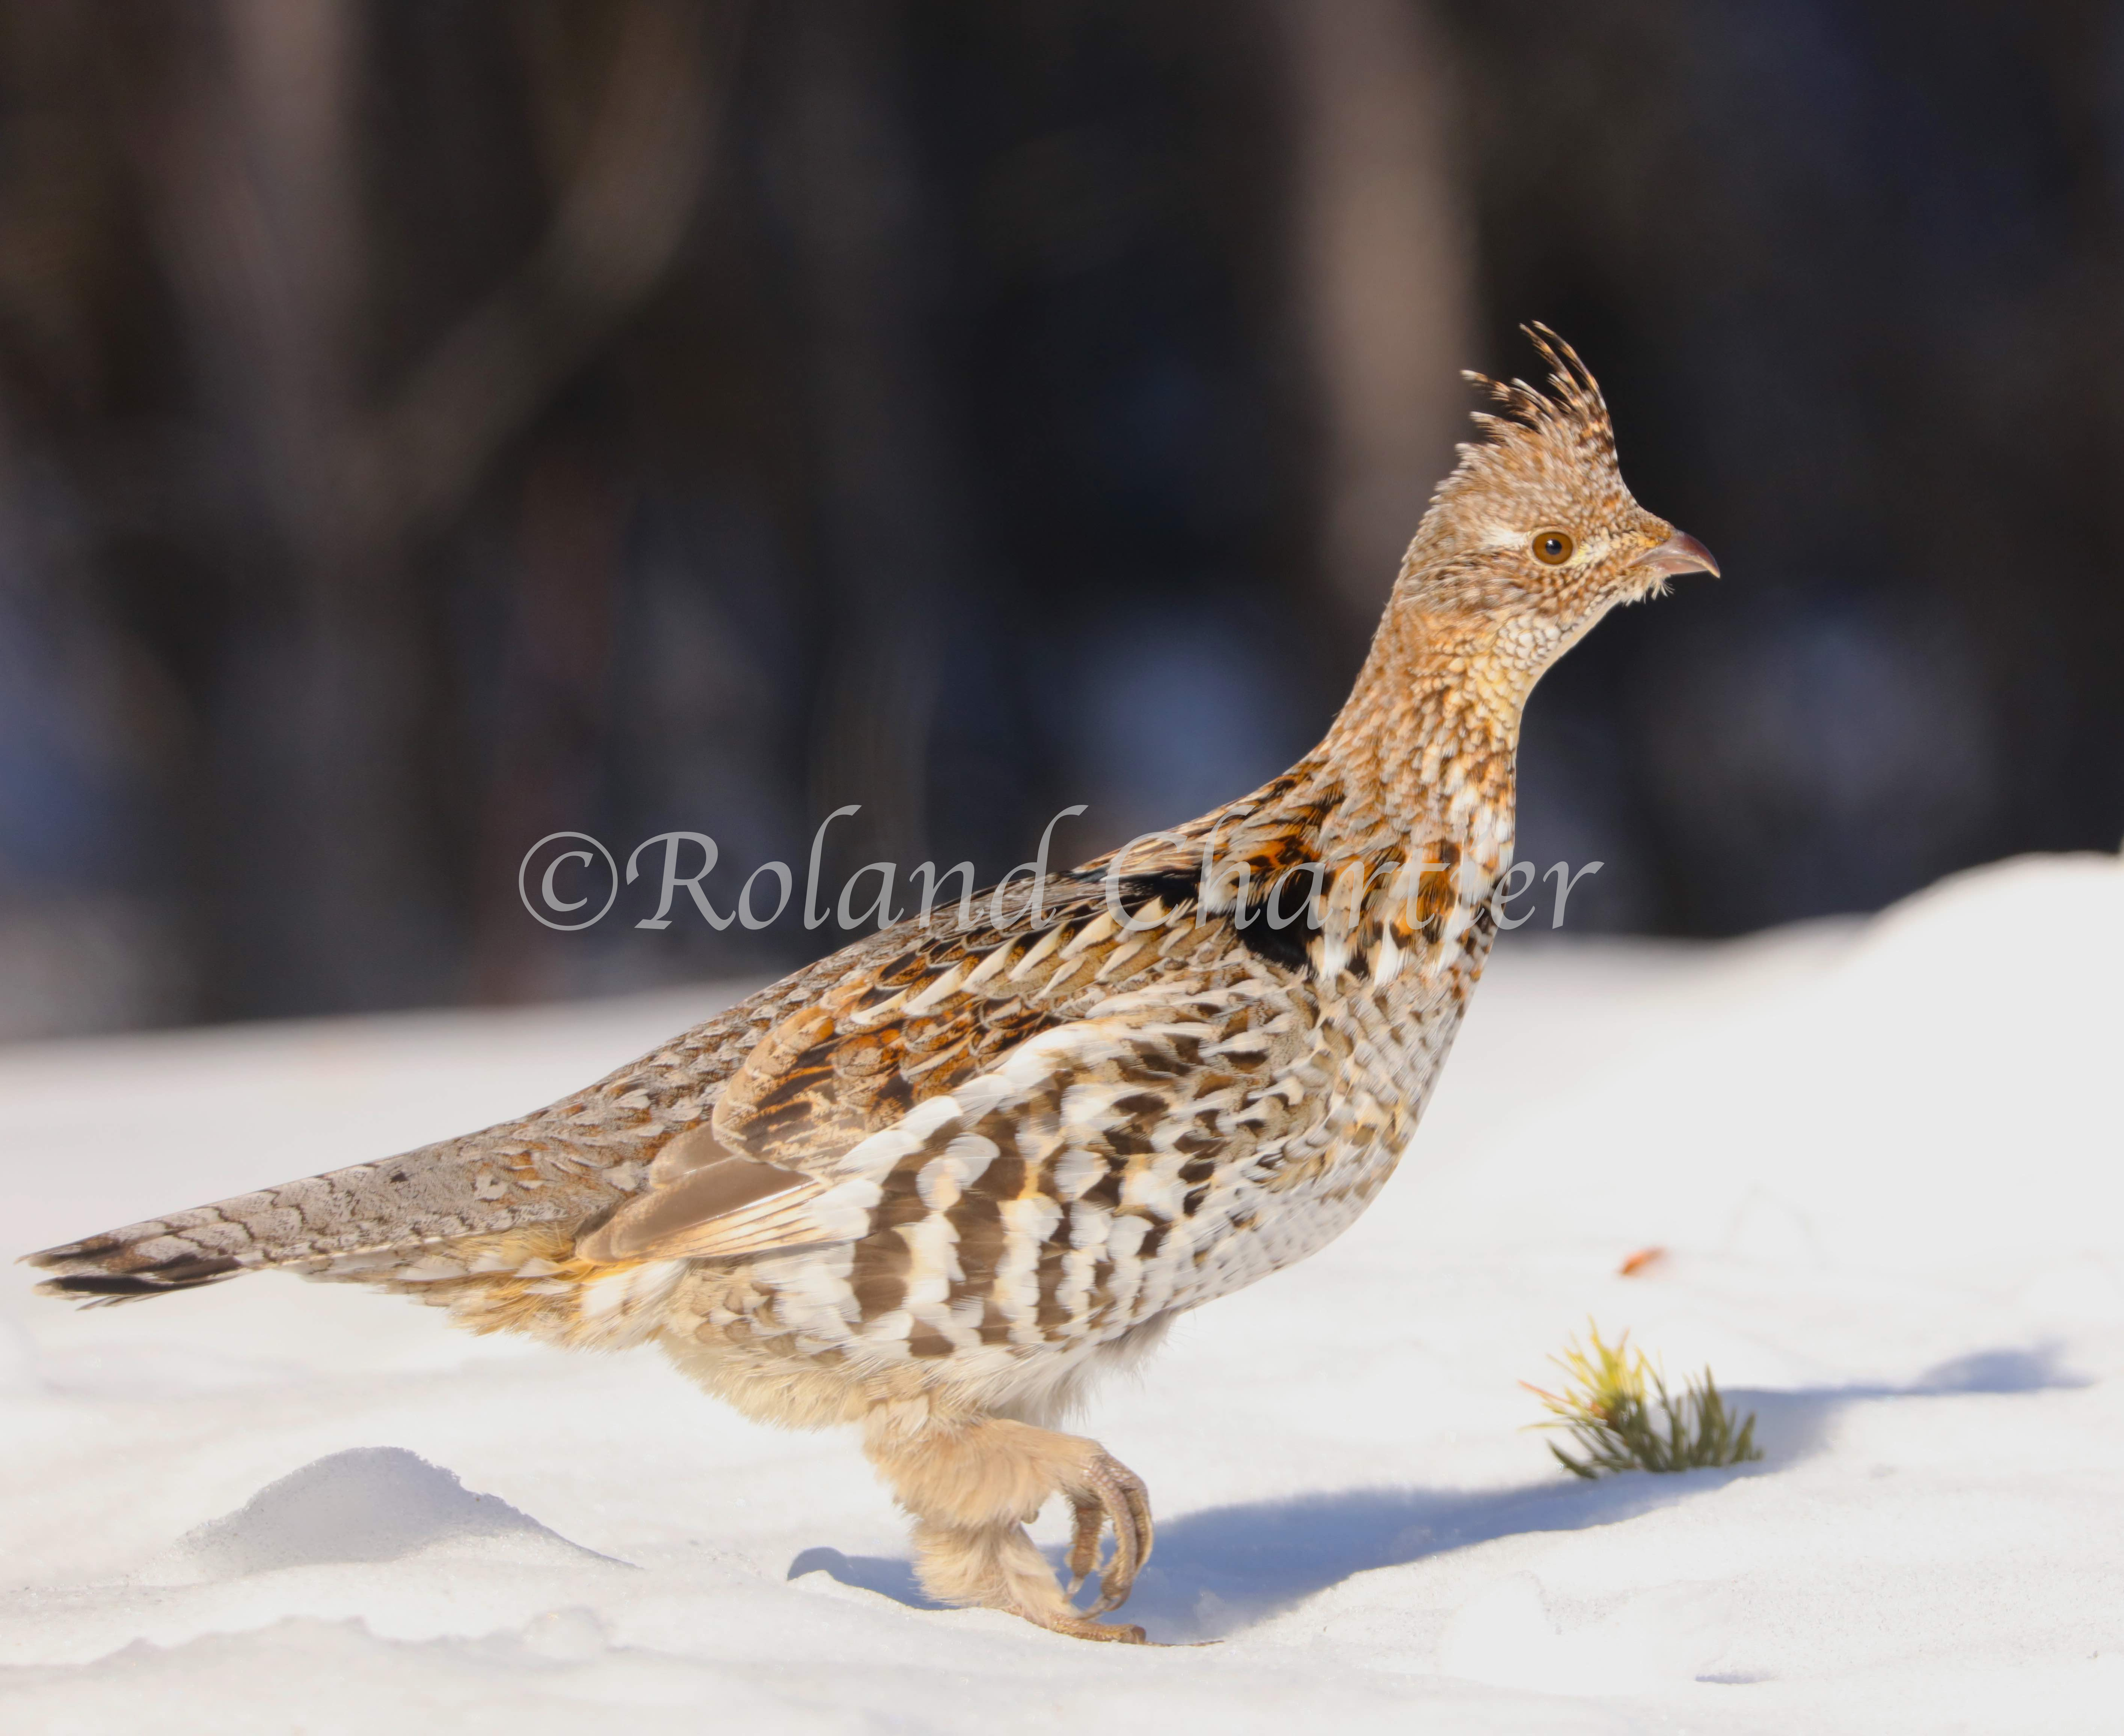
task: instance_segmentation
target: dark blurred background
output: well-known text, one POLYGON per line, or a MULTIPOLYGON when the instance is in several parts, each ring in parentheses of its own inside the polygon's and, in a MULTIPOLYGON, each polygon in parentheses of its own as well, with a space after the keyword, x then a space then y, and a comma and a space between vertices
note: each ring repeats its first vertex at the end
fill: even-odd
POLYGON ((1712 545, 1728 575, 1610 621, 1543 686, 1525 730, 1521 854, 1606 864, 1572 895, 1572 927, 1705 936, 1883 903, 1952 869, 2019 850, 2117 847, 2124 823, 2124 11, 2112 5, 1802 0, 952 0, 684 4, 670 0, 8 0, 0 7, 0 1035, 597 991, 798 962, 832 934, 630 926, 549 934, 518 903, 518 858, 561 827, 626 847, 670 827, 712 833, 729 868, 803 857, 817 819, 848 801, 828 865, 973 858, 988 879, 1023 858, 1055 809, 1068 861, 1240 791, 1307 747, 1333 711, 1470 399, 1455 370, 1528 371, 1520 320, 1553 323, 1603 377, 1638 496, 1712 545))

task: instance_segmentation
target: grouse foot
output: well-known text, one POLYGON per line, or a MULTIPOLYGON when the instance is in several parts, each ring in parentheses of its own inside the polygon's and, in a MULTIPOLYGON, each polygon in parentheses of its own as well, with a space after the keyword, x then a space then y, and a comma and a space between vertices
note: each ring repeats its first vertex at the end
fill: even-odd
POLYGON ((1003 1419, 980 1419, 948 1423, 881 1415, 866 1427, 866 1451, 914 1518, 918 1573, 925 1588, 942 1602, 1007 1610, 1045 1628, 1083 1640, 1145 1644, 1142 1627, 1095 1620, 1125 1602, 1152 1547, 1155 1533, 1143 1481, 1094 1442, 1003 1419), (1065 1565, 1073 1579, 1066 1593, 1023 1527, 1056 1494, 1070 1502, 1075 1522, 1065 1565), (1076 1610, 1070 1598, 1094 1573, 1101 1582, 1098 1598, 1088 1612, 1076 1610), (1111 1557, 1101 1561, 1101 1543, 1109 1526, 1115 1539, 1111 1557))

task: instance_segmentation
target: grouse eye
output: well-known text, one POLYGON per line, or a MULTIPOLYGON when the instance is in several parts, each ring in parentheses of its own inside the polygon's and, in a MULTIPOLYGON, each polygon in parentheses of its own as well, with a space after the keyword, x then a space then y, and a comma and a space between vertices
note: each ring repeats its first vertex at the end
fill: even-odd
POLYGON ((1544 531, 1535 535, 1531 544, 1532 551, 1537 560, 1546 565, 1560 565, 1570 558, 1574 551, 1574 542, 1567 534, 1557 531, 1544 531))

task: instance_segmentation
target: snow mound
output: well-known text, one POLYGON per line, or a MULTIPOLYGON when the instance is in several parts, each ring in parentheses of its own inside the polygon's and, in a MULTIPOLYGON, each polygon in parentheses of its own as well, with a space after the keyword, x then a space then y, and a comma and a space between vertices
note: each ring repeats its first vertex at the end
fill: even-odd
POLYGON ((314 1462, 267 1485, 237 1510, 199 1527, 181 1540, 183 1551, 210 1574, 237 1576, 298 1567, 394 1560, 439 1545, 467 1540, 509 1537, 538 1540, 566 1551, 589 1555, 501 1499, 468 1490, 454 1474, 402 1448, 373 1447, 340 1451, 314 1462))

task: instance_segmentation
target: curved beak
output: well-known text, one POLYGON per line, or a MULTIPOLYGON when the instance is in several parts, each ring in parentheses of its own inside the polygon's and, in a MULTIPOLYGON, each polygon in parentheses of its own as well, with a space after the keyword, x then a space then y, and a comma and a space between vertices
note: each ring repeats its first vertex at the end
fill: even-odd
POLYGON ((1700 541, 1682 532, 1674 531, 1661 543, 1633 562, 1633 568, 1648 570, 1671 575, 1697 572, 1706 572, 1715 578, 1720 576, 1720 568, 1709 551, 1700 541))

